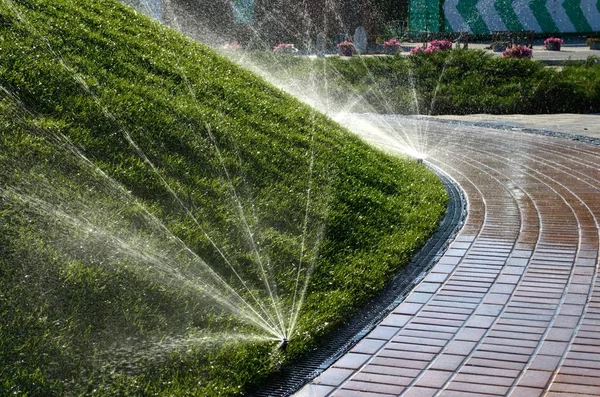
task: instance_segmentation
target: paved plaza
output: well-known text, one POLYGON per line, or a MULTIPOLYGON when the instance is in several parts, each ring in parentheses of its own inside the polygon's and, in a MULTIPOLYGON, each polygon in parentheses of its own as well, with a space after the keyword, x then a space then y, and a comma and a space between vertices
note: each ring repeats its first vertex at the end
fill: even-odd
MULTIPOLYGON (((383 116, 361 116, 363 130, 355 129, 366 140, 389 151, 403 151, 408 141, 426 143, 427 162, 446 173, 458 183, 466 195, 468 211, 464 226, 440 260, 406 299, 357 345, 296 395, 301 396, 531 396, 600 396, 600 282, 598 275, 600 196, 600 146, 518 131, 431 120, 426 122, 383 116)), ((598 129, 597 116, 590 116, 588 130, 598 129)))

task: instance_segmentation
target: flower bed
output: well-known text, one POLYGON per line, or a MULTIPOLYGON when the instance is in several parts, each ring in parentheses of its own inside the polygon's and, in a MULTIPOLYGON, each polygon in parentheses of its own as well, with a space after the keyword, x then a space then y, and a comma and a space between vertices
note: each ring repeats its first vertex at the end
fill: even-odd
POLYGON ((340 55, 345 56, 352 56, 355 48, 353 43, 350 41, 345 40, 347 41, 343 41, 337 45, 338 51, 340 55))
POLYGON ((384 52, 390 54, 394 54, 400 51, 401 49, 401 43, 397 38, 393 38, 383 43, 384 52))
POLYGON ((433 40, 428 43, 426 47, 418 46, 414 47, 409 53, 411 54, 422 53, 432 53, 438 51, 444 51, 452 49, 452 42, 449 40, 442 39, 444 40, 433 40))
POLYGON ((528 59, 532 58, 533 54, 532 49, 526 46, 522 45, 514 45, 516 46, 509 47, 504 50, 502 54, 505 57, 511 58, 528 59))
POLYGON ((563 39, 554 37, 549 37, 551 38, 547 38, 544 42, 544 45, 546 50, 555 51, 560 51, 561 47, 563 43, 563 39))

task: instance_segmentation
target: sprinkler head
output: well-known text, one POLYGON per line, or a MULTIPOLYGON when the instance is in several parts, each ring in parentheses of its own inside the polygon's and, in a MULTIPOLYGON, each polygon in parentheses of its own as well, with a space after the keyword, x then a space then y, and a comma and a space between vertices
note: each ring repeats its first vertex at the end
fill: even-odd
POLYGON ((288 339, 287 338, 283 338, 278 346, 278 350, 283 351, 285 351, 287 347, 288 343, 288 339))
POLYGON ((423 158, 417 158, 416 162, 419 164, 422 164, 423 162, 423 158))

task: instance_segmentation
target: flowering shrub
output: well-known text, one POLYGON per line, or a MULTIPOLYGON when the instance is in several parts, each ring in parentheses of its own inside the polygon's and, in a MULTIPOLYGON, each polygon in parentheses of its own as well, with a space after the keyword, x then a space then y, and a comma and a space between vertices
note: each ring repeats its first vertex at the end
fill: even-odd
POLYGON ((396 38, 393 38, 383 43, 384 50, 394 52, 400 50, 401 46, 401 42, 396 38))
POLYGON ((413 48, 409 51, 409 54, 413 55, 414 54, 424 52, 424 50, 422 46, 419 45, 413 48))
POLYGON ((551 43, 563 44, 563 39, 554 37, 549 37, 551 38, 547 38, 544 42, 544 45, 547 45, 551 43))
POLYGON ((427 44, 428 45, 424 48, 421 46, 417 46, 410 50, 409 54, 424 53, 432 53, 437 51, 441 51, 450 50, 452 47, 452 42, 444 39, 445 40, 433 40, 427 44))
POLYGON ((544 43, 545 48, 549 50, 560 50, 561 46, 564 42, 563 39, 555 37, 550 37, 545 40, 544 43))
POLYGON ((292 54, 298 52, 298 49, 295 48, 294 44, 288 43, 280 43, 273 48, 273 52, 280 54, 292 54))
POLYGON ((433 49, 431 52, 438 50, 448 50, 452 48, 452 42, 449 40, 443 39, 441 40, 432 40, 432 41, 428 43, 427 48, 431 48, 433 49))
POLYGON ((345 40, 336 45, 339 51, 342 55, 351 55, 354 51, 354 44, 350 41, 345 40))
POLYGON ((512 47, 507 47, 505 51, 501 54, 505 57, 527 59, 532 58, 532 49, 526 46, 520 45, 516 45, 512 47))

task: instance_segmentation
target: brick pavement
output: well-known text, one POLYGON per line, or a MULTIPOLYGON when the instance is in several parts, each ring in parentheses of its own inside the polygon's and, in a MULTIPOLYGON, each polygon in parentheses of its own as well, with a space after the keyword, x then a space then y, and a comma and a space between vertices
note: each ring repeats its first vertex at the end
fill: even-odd
POLYGON ((296 396, 543 396, 600 396, 600 281, 598 277, 600 194, 600 147, 538 135, 429 122, 419 128, 411 128, 410 122, 377 116, 365 117, 367 122, 354 131, 388 151, 402 150, 411 130, 420 130, 421 142, 428 136, 427 161, 450 175, 464 189, 468 202, 468 215, 464 226, 443 257, 408 297, 363 340, 301 391, 296 396))

